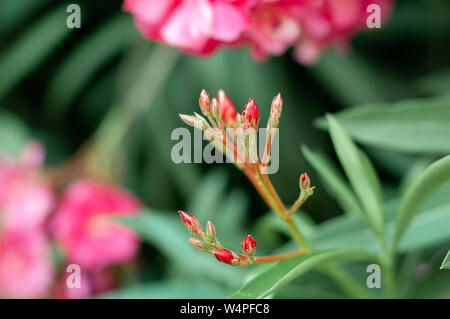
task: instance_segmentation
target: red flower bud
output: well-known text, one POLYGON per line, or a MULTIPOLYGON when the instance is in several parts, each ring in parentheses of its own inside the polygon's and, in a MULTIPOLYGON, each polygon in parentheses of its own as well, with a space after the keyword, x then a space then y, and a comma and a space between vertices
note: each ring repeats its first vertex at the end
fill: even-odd
POLYGON ((237 265, 239 261, 239 258, 232 252, 226 249, 219 249, 215 251, 214 250, 214 254, 216 258, 216 259, 224 263, 233 265, 237 265))
POLYGON ((209 114, 210 110, 210 100, 207 92, 203 89, 200 95, 199 101, 199 105, 201 110, 204 115, 209 114))
POLYGON ((310 186, 310 179, 307 173, 303 173, 300 177, 300 189, 303 190, 309 190, 310 186))
POLYGON ((257 106, 253 99, 249 99, 248 103, 245 106, 242 112, 242 114, 244 118, 253 128, 257 128, 259 121, 259 111, 257 106))
POLYGON ((245 254, 251 256, 254 254, 256 247, 257 243, 256 242, 252 237, 253 236, 249 235, 242 241, 241 246, 245 254))
POLYGON ((230 99, 228 98, 223 90, 219 90, 218 93, 218 99, 220 106, 221 111, 221 115, 226 127, 233 127, 235 123, 236 119, 236 110, 234 105, 230 99))
POLYGON ((187 213, 182 211, 178 211, 183 221, 183 222, 190 231, 196 235, 200 235, 202 232, 202 228, 200 224, 196 218, 191 215, 187 213))

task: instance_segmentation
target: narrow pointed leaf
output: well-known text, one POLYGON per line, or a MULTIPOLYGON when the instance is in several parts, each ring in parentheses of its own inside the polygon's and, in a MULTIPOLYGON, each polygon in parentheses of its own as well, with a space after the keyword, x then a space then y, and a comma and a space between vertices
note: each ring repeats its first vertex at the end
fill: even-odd
POLYGON ((359 199, 368 218, 375 232, 380 235, 383 231, 384 216, 381 196, 381 186, 372 165, 366 156, 362 153, 344 130, 337 120, 331 115, 327 115, 327 118, 331 136, 337 155, 352 186, 359 199))
MULTIPOLYGON (((450 97, 448 96, 408 100, 403 100, 393 103, 379 103, 360 106, 338 112, 334 115, 349 135, 359 143, 380 148, 411 153, 432 154, 450 154, 450 107, 450 97)), ((320 128, 326 128, 327 122, 322 118, 315 122, 320 128)))
POLYGON ((66 25, 65 5, 55 9, 44 16, 31 26, 13 43, 0 55, 0 73, 2 76, 0 83, 0 101, 9 90, 37 67, 72 31, 66 25))
POLYGON ((450 269, 450 248, 449 250, 446 255, 446 256, 443 261, 441 266, 440 269, 450 269))
POLYGON ((289 259, 278 263, 258 275, 244 285, 241 289, 229 296, 229 298, 263 298, 271 294, 281 287, 299 276, 316 267, 326 262, 344 260, 370 260, 374 257, 363 249, 335 249, 315 252, 305 255, 289 259))
POLYGON ((401 201, 397 217, 394 244, 396 245, 399 243, 411 222, 413 218, 428 198, 439 188, 450 180, 450 155, 436 161, 426 168, 425 170, 409 188, 408 188, 401 201))

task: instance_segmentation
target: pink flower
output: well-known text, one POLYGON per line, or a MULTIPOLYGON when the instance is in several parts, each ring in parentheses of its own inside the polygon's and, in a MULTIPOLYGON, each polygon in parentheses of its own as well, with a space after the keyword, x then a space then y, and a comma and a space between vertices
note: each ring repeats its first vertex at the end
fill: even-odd
POLYGON ((83 270, 101 268, 109 265, 128 261, 134 257, 139 247, 139 239, 134 232, 113 220, 116 216, 135 215, 141 207, 139 200, 127 192, 113 185, 105 185, 89 180, 81 180, 70 185, 63 195, 55 216, 50 225, 51 230, 55 237, 61 244, 67 254, 68 262, 78 264, 83 270))
POLYGON ((299 38, 301 34, 301 24, 299 19, 294 14, 295 10, 302 7, 299 1, 285 0, 278 0, 272 1, 262 0, 252 9, 250 17, 251 21, 251 25, 246 34, 251 44, 252 53, 255 58, 259 60, 263 59, 268 55, 279 55, 285 52, 286 49, 294 44, 299 38))
POLYGON ((255 0, 136 0, 125 0, 123 8, 134 15, 137 26, 144 35, 150 39, 157 40, 172 46, 178 47, 187 52, 198 54, 209 54, 222 43, 232 43, 238 40, 244 30, 248 28, 249 22, 246 13, 248 6, 255 0))
POLYGON ((365 28, 365 22, 369 15, 367 8, 370 3, 380 5, 383 21, 389 16, 391 9, 391 0, 164 0, 125 0, 123 8, 134 15, 137 26, 146 37, 181 49, 185 52, 203 55, 209 54, 221 46, 239 46, 246 45, 250 47, 253 55, 256 59, 263 59, 268 55, 280 55, 288 48, 294 46, 296 59, 302 63, 313 63, 325 48, 331 45, 345 48, 351 36, 365 28))
POLYGON ((50 259, 48 245, 45 234, 40 230, 28 230, 30 231, 20 232, 3 231, 0 236, 0 297, 35 298, 45 296, 53 279, 53 271, 50 259))
POLYGON ((296 43, 295 48, 295 56, 298 62, 308 64, 315 62, 319 56, 321 52, 329 46, 335 46, 344 50, 348 50, 350 38, 357 33, 367 28, 366 21, 370 14, 367 11, 367 7, 371 4, 379 5, 381 10, 381 18, 383 23, 391 13, 392 5, 392 0, 308 0, 306 7, 298 11, 298 18, 301 22, 303 34, 296 43))
POLYGON ((25 231, 34 228, 41 227, 53 207, 54 201, 54 195, 50 188, 45 184, 40 175, 39 169, 44 157, 44 152, 41 145, 36 143, 30 143, 25 149, 21 157, 18 161, 13 161, 4 157, 0 159, 0 223, 3 228, 13 231, 21 230, 25 231))

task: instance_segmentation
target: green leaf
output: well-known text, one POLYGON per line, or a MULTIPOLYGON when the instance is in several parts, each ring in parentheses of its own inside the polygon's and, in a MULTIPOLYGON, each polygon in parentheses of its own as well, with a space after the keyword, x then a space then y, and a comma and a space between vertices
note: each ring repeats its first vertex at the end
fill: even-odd
POLYGON ((47 5, 50 0, 36 0, 32 1, 20 0, 2 0, 0 3, 0 38, 6 35, 13 30, 22 23, 26 23, 27 19, 31 19, 33 14, 34 14, 45 5, 47 5), (26 5, 23 4, 26 2, 26 5))
MULTIPOLYGON (((405 100, 394 103, 379 103, 351 108, 334 114, 335 116, 347 132, 357 141, 363 144, 404 152, 430 154, 448 154, 450 150, 450 96, 436 98, 405 100)), ((326 128, 326 123, 324 119, 320 119, 316 122, 319 127, 326 128)))
POLYGON ((330 129, 330 133, 335 150, 349 180, 363 207, 369 221, 375 232, 379 235, 383 233, 384 216, 381 195, 381 187, 375 172, 369 160, 357 147, 336 119, 331 115, 327 115, 328 124, 330 129))
MULTIPOLYGON (((421 213, 415 218, 397 248, 399 252, 411 251, 422 248, 431 247, 436 244, 443 243, 450 241, 450 232, 448 231, 450 228, 450 203, 421 213)), ((395 233, 395 225, 393 221, 389 226, 388 238, 391 243, 393 241, 395 233)))
POLYGON ((371 259, 374 257, 364 250, 358 249, 340 249, 320 251, 289 259, 278 263, 271 267, 248 282, 240 289, 228 297, 230 298, 263 298, 274 292, 281 287, 299 276, 316 267, 322 264, 332 261, 347 260, 345 261, 356 260, 364 260, 371 259))
POLYGON ((363 214, 362 210, 359 203, 347 182, 346 182, 341 174, 331 161, 322 153, 318 151, 314 151, 310 149, 304 144, 301 148, 303 154, 307 160, 317 172, 324 183, 327 190, 330 194, 339 204, 346 213, 353 212, 363 214))
POLYGON ((444 259, 440 268, 441 269, 450 269, 450 248, 446 255, 444 259))
POLYGON ((415 215, 428 198, 439 188, 447 182, 450 181, 450 155, 436 161, 426 168, 425 170, 408 189, 401 200, 400 207, 397 216, 394 243, 394 245, 397 245, 406 231, 412 220, 415 215))
MULTIPOLYGON (((362 248, 372 252, 377 252, 377 247, 376 242, 370 229, 365 226, 361 219, 350 216, 340 216, 327 221, 317 226, 316 230, 311 238, 313 246, 319 249, 328 249, 342 247, 362 248)), ((399 253, 414 251, 418 249, 430 247, 439 244, 444 243, 450 240, 450 207, 450 203, 446 202, 426 209, 415 218, 397 249, 399 253)), ((388 211, 390 217, 386 225, 387 238, 388 242, 392 242, 394 237, 395 225, 395 217, 396 207, 390 207, 388 211)))
POLYGON ((66 21, 65 6, 62 6, 48 13, 35 23, 29 27, 26 31, 16 42, 11 44, 8 48, 0 57, 0 72, 2 79, 0 82, 0 101, 9 90, 37 67, 69 34, 72 30, 66 27, 66 21))
POLYGON ((123 288, 98 296, 97 298, 104 299, 179 299, 183 298, 196 299, 200 299, 223 298, 223 292, 217 289, 217 287, 211 285, 207 285, 203 283, 185 283, 166 281, 156 282, 145 283, 123 288))
POLYGON ((49 85, 49 89, 44 99, 44 105, 48 106, 47 113, 55 118, 64 114, 67 109, 89 80, 101 67, 116 55, 123 49, 126 43, 125 36, 129 30, 127 27, 132 25, 127 16, 119 15, 110 19, 103 25, 96 29, 68 55, 53 77, 49 85))

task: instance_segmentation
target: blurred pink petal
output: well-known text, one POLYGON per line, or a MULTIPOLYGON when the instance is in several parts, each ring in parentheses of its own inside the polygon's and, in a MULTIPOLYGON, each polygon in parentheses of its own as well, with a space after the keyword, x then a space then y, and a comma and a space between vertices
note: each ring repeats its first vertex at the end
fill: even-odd
POLYGON ((4 229, 13 230, 15 231, 41 227, 54 206, 54 195, 51 189, 45 184, 40 176, 39 167, 43 160, 43 149, 39 144, 33 143, 28 146, 25 150, 20 161, 0 159, 0 223, 4 229))
POLYGON ((55 216, 50 224, 51 230, 57 240, 66 252, 68 258, 68 262, 77 264, 84 270, 101 268, 109 265, 128 261, 134 257, 139 247, 139 240, 134 232, 113 220, 115 216, 135 215, 141 207, 139 200, 127 192, 115 186, 102 184, 88 180, 81 180, 71 185, 63 195, 55 216))
POLYGON ((225 42, 232 42, 237 40, 245 29, 247 29, 250 23, 248 18, 244 14, 229 3, 222 1, 217 1, 213 3, 214 21, 214 32, 213 30, 214 38, 217 40, 225 42))
POLYGON ((53 271, 49 253, 49 248, 45 234, 39 230, 31 230, 24 232, 4 231, 0 234, 0 297, 33 298, 41 297, 45 296, 53 279, 53 271))
POLYGON ((174 11, 161 30, 161 34, 163 39, 167 44, 194 51, 202 51, 212 32, 212 8, 208 0, 184 0, 174 11))

